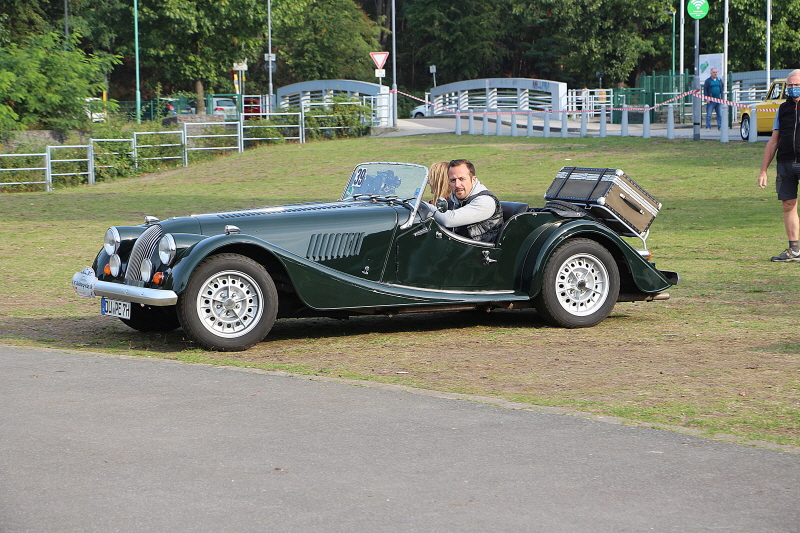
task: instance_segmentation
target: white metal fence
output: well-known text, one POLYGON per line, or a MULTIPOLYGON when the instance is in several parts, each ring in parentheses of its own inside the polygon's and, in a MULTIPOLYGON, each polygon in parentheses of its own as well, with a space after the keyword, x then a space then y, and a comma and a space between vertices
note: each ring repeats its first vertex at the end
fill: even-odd
POLYGON ((180 130, 149 132, 134 132, 131 139, 90 139, 86 145, 59 145, 47 146, 45 153, 11 154, 0 154, 0 188, 25 185, 44 185, 47 191, 52 191, 54 178, 65 177, 83 177, 89 185, 95 184, 97 170, 116 168, 120 158, 127 159, 126 163, 138 168, 143 161, 174 161, 188 167, 190 154, 205 151, 244 151, 250 143, 284 141, 306 142, 307 130, 317 130, 324 133, 347 129, 351 126, 337 124, 334 114, 314 114, 315 125, 311 127, 305 112, 252 113, 242 113, 242 120, 235 122, 184 123, 180 130), (250 116, 261 120, 247 120, 250 116))

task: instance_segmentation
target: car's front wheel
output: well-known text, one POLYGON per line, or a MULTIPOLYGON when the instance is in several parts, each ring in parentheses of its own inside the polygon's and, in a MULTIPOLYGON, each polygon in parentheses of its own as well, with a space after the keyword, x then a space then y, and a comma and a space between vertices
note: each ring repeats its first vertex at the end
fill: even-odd
POLYGON ((742 140, 746 141, 749 139, 750 127, 750 119, 749 115, 744 115, 741 120, 740 125, 740 135, 742 140))
POLYGON ((262 265, 247 257, 237 254, 219 254, 208 258, 201 262, 195 270, 178 302, 178 315, 183 329, 192 340, 207 349, 223 351, 239 351, 247 349, 264 339, 274 324, 278 307, 278 297, 274 282, 262 265))
POLYGON ((590 327, 599 323, 611 313, 618 297, 620 281, 617 264, 610 252, 594 240, 577 238, 569 240, 558 247, 548 260, 544 268, 543 284, 539 293, 534 300, 534 304, 541 317, 555 325, 570 328, 590 327))

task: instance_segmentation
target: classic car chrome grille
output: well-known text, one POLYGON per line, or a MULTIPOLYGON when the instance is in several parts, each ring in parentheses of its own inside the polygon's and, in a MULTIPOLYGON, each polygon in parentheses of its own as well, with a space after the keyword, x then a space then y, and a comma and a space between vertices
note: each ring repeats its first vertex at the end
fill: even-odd
POLYGON ((358 233, 344 233, 312 234, 306 255, 308 259, 315 261, 327 260, 357 255, 360 251, 364 236, 364 232, 358 233))
POLYGON ((140 265, 145 258, 151 258, 163 234, 162 228, 158 223, 147 228, 140 236, 134 245, 130 256, 125 274, 125 278, 131 280, 141 281, 140 265))

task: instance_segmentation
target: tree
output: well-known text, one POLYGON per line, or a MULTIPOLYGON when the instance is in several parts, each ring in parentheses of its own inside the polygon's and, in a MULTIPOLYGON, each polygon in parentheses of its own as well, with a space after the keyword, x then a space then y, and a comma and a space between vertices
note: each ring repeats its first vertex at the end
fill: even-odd
POLYGON ((263 49, 263 35, 267 22, 267 4, 260 0, 162 0, 156 3, 141 5, 139 12, 139 27, 142 64, 149 67, 171 85, 185 87, 193 83, 198 97, 198 112, 205 112, 203 96, 206 83, 218 84, 220 77, 231 71, 233 63, 258 57, 263 49))
POLYGON ((381 28, 368 18, 362 10, 351 0, 276 0, 277 27, 274 33, 277 53, 281 68, 276 78, 282 83, 321 79, 334 79, 375 80, 369 53, 381 49, 377 39, 381 28))
POLYGON ((665 11, 671 6, 666 0, 514 0, 512 14, 523 19, 523 26, 533 30, 523 39, 526 44, 522 59, 545 67, 550 77, 576 85, 584 84, 595 78, 595 71, 603 71, 607 81, 625 82, 634 77, 641 63, 645 58, 654 56, 657 52, 653 38, 653 29, 664 29, 665 11), (543 64, 545 57, 549 61, 543 64))
POLYGON ((10 131, 38 124, 62 132, 85 127, 89 120, 86 111, 86 99, 99 93, 104 88, 103 73, 108 71, 117 58, 101 58, 86 54, 76 46, 81 36, 73 35, 70 50, 64 50, 63 36, 55 33, 30 36, 20 44, 13 43, 0 48, 0 134, 7 135, 10 131))
MULTIPOLYGON (((731 0, 729 6, 729 72, 741 72, 766 69, 766 0, 731 0)), ((772 0, 771 43, 771 69, 797 68, 800 64, 800 12, 797 8, 797 0, 772 0)), ((708 16, 700 21, 701 53, 723 53, 724 6, 722 2, 711 2, 708 16)), ((688 64, 693 65, 693 57, 687 57, 688 64)))
MULTIPOLYGON (((427 73, 427 65, 436 64, 439 79, 446 82, 501 75, 503 61, 509 54, 502 41, 505 30, 502 13, 507 5, 506 0, 463 0, 456 2, 449 0, 416 0, 407 5, 405 12, 409 37, 403 41, 404 46, 411 50, 411 62, 414 67, 423 67, 427 73)), ((424 76, 426 85, 430 78, 424 76)))

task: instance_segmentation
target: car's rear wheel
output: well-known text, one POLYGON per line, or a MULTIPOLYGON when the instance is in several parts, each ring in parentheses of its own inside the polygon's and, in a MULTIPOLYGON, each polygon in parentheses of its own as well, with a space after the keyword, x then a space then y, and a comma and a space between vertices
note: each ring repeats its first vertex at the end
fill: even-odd
POLYGON ((750 127, 750 119, 749 115, 744 115, 741 120, 740 125, 740 133, 741 139, 745 141, 749 139, 750 127))
POLYGON ((262 265, 245 256, 234 254, 219 254, 206 259, 197 266, 178 302, 178 315, 183 329, 192 340, 207 349, 223 351, 239 351, 247 349, 264 339, 274 324, 278 307, 278 297, 274 282, 262 265))
POLYGON ((119 319, 127 326, 141 332, 165 332, 177 329, 180 325, 175 306, 144 306, 132 302, 130 319, 119 319))
POLYGON ((590 327, 599 323, 611 313, 618 297, 620 284, 618 267, 611 253, 604 247, 594 240, 577 238, 566 241, 555 250, 545 265, 542 287, 534 302, 537 311, 545 320, 555 325, 570 328, 590 327))

